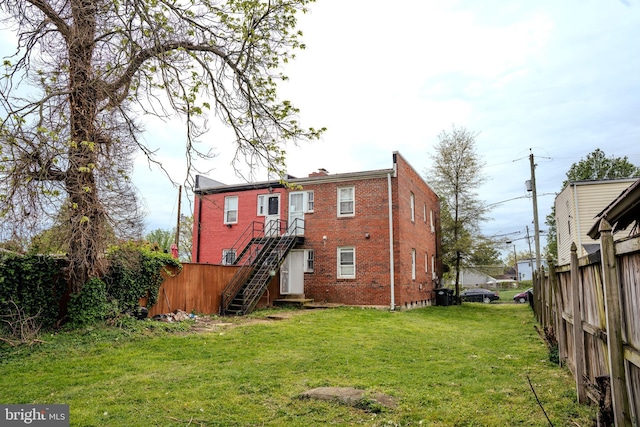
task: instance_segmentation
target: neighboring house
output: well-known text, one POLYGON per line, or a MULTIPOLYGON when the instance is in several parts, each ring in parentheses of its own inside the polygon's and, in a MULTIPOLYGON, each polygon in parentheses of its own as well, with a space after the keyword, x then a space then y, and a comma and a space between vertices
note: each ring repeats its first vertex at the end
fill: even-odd
MULTIPOLYGON (((518 281, 530 281, 533 279, 532 272, 537 270, 537 263, 535 257, 530 259, 520 259, 517 261, 518 281)), ((548 265, 547 260, 541 258, 541 263, 546 272, 548 270, 548 265)))
MULTIPOLYGON (((210 185, 200 177, 196 180, 192 258, 193 262, 232 264, 244 257, 246 244, 238 244, 246 230, 265 230, 259 245, 269 246, 266 241, 287 240, 260 262, 265 264, 272 261, 269 274, 280 278, 280 296, 293 295, 324 302, 373 306, 408 307, 431 304, 435 297, 433 290, 441 278, 439 198, 399 153, 394 152, 392 168, 351 173, 329 174, 323 168, 305 178, 284 177, 283 181, 259 182, 235 185, 210 185)), ((265 250, 260 246, 254 256, 258 259, 265 250)), ((255 294, 265 292, 256 285, 255 294)))
POLYGON ((618 240, 640 234, 640 178, 626 189, 602 211, 598 214, 591 228, 588 233, 592 239, 600 239, 600 234, 599 230, 601 220, 604 219, 608 221, 611 226, 614 236, 622 231, 626 232, 616 236, 618 240))
POLYGON ((467 267, 460 269, 459 281, 461 286, 466 288, 481 287, 486 287, 490 284, 495 285, 497 279, 476 269, 467 267))
POLYGON ((568 264, 570 260, 570 251, 572 242, 576 244, 578 258, 596 252, 599 248, 599 242, 591 238, 588 233, 594 222, 595 217, 617 197, 623 191, 636 181, 636 178, 605 180, 593 181, 576 181, 570 182, 555 199, 555 210, 557 234, 558 260, 559 265, 568 264))

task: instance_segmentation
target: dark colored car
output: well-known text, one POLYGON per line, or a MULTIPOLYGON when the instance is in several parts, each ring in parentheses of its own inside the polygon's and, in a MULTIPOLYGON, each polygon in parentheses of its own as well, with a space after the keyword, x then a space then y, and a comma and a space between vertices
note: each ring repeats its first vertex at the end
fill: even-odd
POLYGON ((464 290, 460 295, 462 301, 471 302, 480 302, 489 303, 499 299, 499 296, 497 292, 481 288, 473 288, 464 290))
POLYGON ((515 295, 513 300, 517 303, 524 303, 529 301, 529 295, 532 295, 533 291, 533 288, 532 288, 527 289, 527 290, 515 295))

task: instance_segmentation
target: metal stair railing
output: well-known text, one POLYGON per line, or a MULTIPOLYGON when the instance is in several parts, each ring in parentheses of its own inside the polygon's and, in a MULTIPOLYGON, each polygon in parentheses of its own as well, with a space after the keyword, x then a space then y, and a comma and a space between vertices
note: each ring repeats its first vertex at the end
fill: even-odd
MULTIPOLYGON (((243 315, 249 313, 254 309, 269 283, 284 261, 289 252, 300 239, 299 232, 302 228, 303 222, 296 219, 292 225, 288 227, 282 237, 264 237, 266 242, 255 260, 250 271, 243 266, 235 275, 223 293, 221 309, 221 314, 226 314, 233 302, 237 301, 234 305, 241 305, 235 314, 243 315)), ((284 222, 277 223, 280 234, 284 222)))
MULTIPOLYGON (((265 235, 264 224, 257 221, 251 222, 232 246, 229 250, 233 250, 237 254, 231 264, 235 265, 240 264, 252 263, 252 257, 255 256, 255 251, 252 251, 252 243, 259 239, 265 235), (238 248, 242 248, 242 249, 238 254, 238 248)), ((229 264, 224 254, 220 264, 229 264)))

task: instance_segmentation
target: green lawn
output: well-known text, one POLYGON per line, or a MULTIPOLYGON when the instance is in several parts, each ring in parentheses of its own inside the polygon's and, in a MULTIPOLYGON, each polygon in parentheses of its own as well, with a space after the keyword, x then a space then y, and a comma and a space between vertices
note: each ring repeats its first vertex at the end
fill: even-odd
POLYGON ((505 304, 465 304, 451 307, 431 307, 396 313, 367 309, 348 308, 297 312, 287 320, 223 327, 213 331, 169 333, 145 329, 94 329, 42 337, 47 342, 30 351, 1 349, 4 361, 0 365, 0 403, 69 403, 72 426, 309 426, 330 425, 405 426, 549 426, 529 384, 528 378, 554 426, 591 426, 595 408, 577 405, 573 380, 567 371, 549 362, 545 345, 534 329, 534 321, 527 305, 505 304), (301 392, 318 386, 350 386, 394 396, 399 407, 376 413, 332 403, 299 399, 301 392))

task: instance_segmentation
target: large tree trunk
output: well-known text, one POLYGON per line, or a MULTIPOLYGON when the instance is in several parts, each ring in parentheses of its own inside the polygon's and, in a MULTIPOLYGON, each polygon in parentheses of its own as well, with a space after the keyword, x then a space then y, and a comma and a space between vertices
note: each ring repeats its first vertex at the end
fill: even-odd
POLYGON ((69 196, 70 210, 69 275, 73 292, 78 293, 89 278, 96 277, 100 272, 100 261, 104 250, 101 236, 103 232, 105 217, 97 192, 95 169, 97 164, 98 136, 96 129, 97 101, 97 93, 93 76, 92 59, 94 42, 96 13, 94 2, 90 0, 76 0, 72 2, 74 23, 69 51, 70 117, 71 139, 69 143, 69 162, 66 174, 65 185, 69 196))

